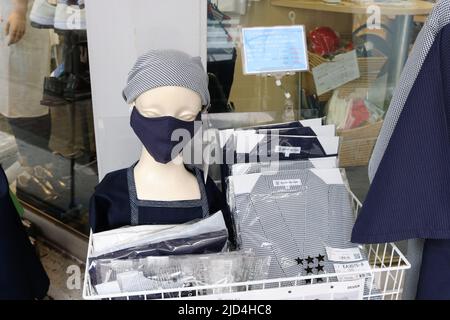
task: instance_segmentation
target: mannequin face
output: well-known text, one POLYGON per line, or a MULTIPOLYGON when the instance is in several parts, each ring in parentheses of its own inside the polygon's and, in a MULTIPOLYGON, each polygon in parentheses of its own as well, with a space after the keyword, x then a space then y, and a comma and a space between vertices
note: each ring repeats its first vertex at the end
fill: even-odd
POLYGON ((160 87, 149 90, 140 95, 135 101, 135 105, 140 114, 146 117, 152 117, 171 116, 184 121, 193 121, 201 110, 201 99, 200 95, 192 90, 183 87, 171 86, 164 87, 160 87))

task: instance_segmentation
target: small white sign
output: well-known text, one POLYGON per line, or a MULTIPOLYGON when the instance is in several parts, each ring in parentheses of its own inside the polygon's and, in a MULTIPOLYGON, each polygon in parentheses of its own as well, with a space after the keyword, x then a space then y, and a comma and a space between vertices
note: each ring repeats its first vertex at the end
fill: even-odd
POLYGON ((362 260, 363 258, 360 249, 356 247, 343 249, 338 248, 326 247, 326 249, 328 260, 338 262, 348 262, 362 260))
POLYGON ((300 154, 301 152, 301 147, 295 147, 281 146, 277 145, 279 146, 275 146, 274 151, 276 153, 284 153, 286 157, 290 155, 291 154, 300 154))
POLYGON ((337 275, 339 281, 350 281, 369 277, 371 274, 371 269, 369 263, 366 261, 361 261, 359 262, 355 262, 343 264, 334 264, 335 272, 339 274, 340 273, 353 273, 355 274, 337 275))
POLYGON ((352 51, 335 56, 334 60, 329 62, 323 63, 312 69, 313 78, 316 86, 317 95, 321 95, 329 91, 337 88, 347 83, 360 77, 359 68, 355 49, 352 51))
POLYGON ((285 187, 286 189, 290 189, 290 187, 294 186, 298 186, 302 185, 302 183, 301 179, 286 179, 284 180, 273 180, 273 183, 274 187, 285 187))
POLYGON ((256 27, 246 28, 242 28, 243 62, 243 74, 270 74, 291 72, 308 70, 308 57, 304 25, 294 25, 292 26, 256 27))

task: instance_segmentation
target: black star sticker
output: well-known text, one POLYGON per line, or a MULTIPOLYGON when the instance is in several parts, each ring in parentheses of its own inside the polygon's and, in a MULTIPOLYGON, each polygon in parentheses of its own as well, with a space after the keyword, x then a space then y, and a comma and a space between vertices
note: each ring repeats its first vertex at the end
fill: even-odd
POLYGON ((324 255, 319 254, 317 257, 318 262, 323 262, 325 257, 324 255))
POLYGON ((298 258, 295 259, 295 261, 296 261, 298 265, 303 264, 303 259, 302 259, 298 257, 298 258))
POLYGON ((311 279, 306 279, 305 282, 307 284, 311 284, 311 279))
POLYGON ((321 272, 325 271, 323 270, 324 268, 324 266, 319 264, 316 268, 317 270, 317 272, 323 271, 321 272))
POLYGON ((314 263, 314 258, 313 258, 309 256, 306 258, 307 263, 309 264, 310 263, 314 263))
POLYGON ((309 267, 305 268, 306 273, 308 274, 312 274, 313 272, 313 268, 312 268, 308 266, 309 267))

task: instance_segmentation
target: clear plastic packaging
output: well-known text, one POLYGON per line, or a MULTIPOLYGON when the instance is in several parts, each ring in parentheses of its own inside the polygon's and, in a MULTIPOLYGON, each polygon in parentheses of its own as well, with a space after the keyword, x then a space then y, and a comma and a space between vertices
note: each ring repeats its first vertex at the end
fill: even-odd
POLYGON ((343 181, 340 170, 336 169, 313 169, 282 171, 270 174, 260 173, 229 177, 228 186, 228 199, 235 222, 239 248, 243 250, 254 250, 257 256, 272 256, 268 278, 278 278, 317 275, 334 272, 334 262, 328 261, 326 247, 341 248, 353 248, 358 246, 350 242, 354 218, 350 195, 343 181))
POLYGON ((95 257, 94 259, 131 259, 144 258, 150 256, 161 256, 174 255, 193 254, 212 253, 223 252, 227 247, 228 235, 228 231, 225 229, 223 230, 196 235, 184 238, 177 238, 154 243, 131 247, 103 254, 95 257))
POLYGON ((190 255, 157 257, 149 257, 142 259, 130 259, 126 260, 112 259, 93 259, 88 266, 91 283, 99 294, 156 290, 161 289, 171 289, 207 285, 227 284, 265 279, 270 265, 270 257, 255 256, 250 250, 215 254, 190 255))
POLYGON ((169 240, 185 238, 207 233, 216 232, 227 231, 226 225, 221 211, 216 213, 198 221, 192 221, 188 223, 177 225, 148 225, 130 226, 92 234, 93 244, 93 251, 91 256, 94 257, 121 250, 135 247, 139 247, 169 240))

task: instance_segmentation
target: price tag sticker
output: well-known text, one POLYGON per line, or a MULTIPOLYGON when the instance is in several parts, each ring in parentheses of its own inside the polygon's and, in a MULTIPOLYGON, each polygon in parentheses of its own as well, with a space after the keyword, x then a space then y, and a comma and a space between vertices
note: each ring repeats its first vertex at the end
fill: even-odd
POLYGON ((342 273, 350 273, 352 274, 340 275, 337 276, 339 281, 350 281, 368 277, 372 276, 371 275, 371 269, 369 263, 366 261, 355 262, 342 264, 334 264, 334 269, 337 274, 342 273))
POLYGON ((343 249, 338 248, 326 247, 327 257, 328 255, 328 260, 332 261, 341 262, 348 262, 361 260, 364 258, 363 257, 359 248, 358 247, 343 249))

